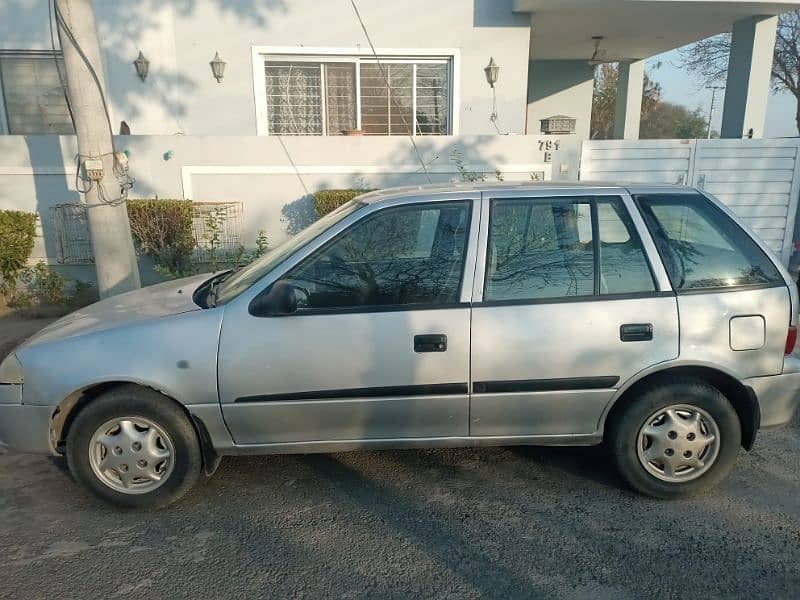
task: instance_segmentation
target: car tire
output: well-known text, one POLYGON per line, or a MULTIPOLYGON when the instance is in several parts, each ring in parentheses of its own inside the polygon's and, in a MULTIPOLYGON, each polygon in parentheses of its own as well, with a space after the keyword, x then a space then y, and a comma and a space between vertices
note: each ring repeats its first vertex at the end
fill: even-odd
POLYGON ((607 441, 617 467, 624 480, 634 489, 649 496, 665 499, 695 494, 719 483, 733 468, 741 443, 741 427, 736 411, 725 396, 716 388, 698 379, 686 378, 663 378, 647 387, 634 397, 609 421, 607 441))
POLYGON ((126 385, 112 389, 93 399, 77 414, 69 429, 66 442, 66 455, 72 475, 97 497, 118 506, 133 508, 161 508, 181 498, 198 480, 202 467, 202 455, 199 441, 193 426, 180 406, 154 390, 132 385, 126 385))

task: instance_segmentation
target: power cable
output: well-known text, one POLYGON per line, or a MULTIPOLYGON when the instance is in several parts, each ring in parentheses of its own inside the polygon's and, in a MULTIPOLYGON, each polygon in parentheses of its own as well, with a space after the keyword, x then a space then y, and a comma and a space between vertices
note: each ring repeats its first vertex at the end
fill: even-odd
MULTIPOLYGON (((72 32, 55 0, 48 0, 52 7, 58 27, 59 45, 63 52, 63 42, 61 38, 62 29, 86 66, 97 88, 103 107, 104 114, 108 129, 112 152, 104 154, 99 157, 77 155, 76 160, 78 164, 76 175, 76 189, 83 194, 91 190, 94 182, 85 176, 81 178, 80 167, 81 159, 92 158, 102 158, 110 155, 112 159, 112 171, 119 185, 119 197, 110 199, 101 181, 97 181, 97 188, 98 196, 102 204, 117 205, 126 202, 129 190, 134 186, 134 180, 120 162, 117 157, 114 145, 114 134, 107 102, 102 84, 93 65, 72 32), (84 188, 77 184, 81 180, 87 183, 84 188)), ((56 65, 68 105, 69 111, 74 125, 74 115, 72 111, 66 86, 61 78, 61 72, 56 65)), ((55 51, 55 45, 52 33, 52 15, 49 15, 50 21, 51 43, 55 51)))
POLYGON ((493 125, 499 135, 503 135, 498 124, 498 116, 496 96, 496 92, 494 86, 492 86, 492 109, 489 120, 493 125))
MULTIPOLYGON (((289 96, 292 79, 292 72, 293 66, 290 62, 287 80, 287 84, 284 96, 286 105, 288 109, 290 122, 295 134, 299 134, 299 129, 295 120, 291 100, 289 96)), ((281 134, 277 136, 282 148, 294 170, 297 177, 304 191, 305 196, 309 196, 309 192, 301 174, 290 153, 285 143, 281 134)), ((321 116, 324 123, 324 115, 321 116)), ((324 93, 323 89, 320 93, 324 93)))
MULTIPOLYGON (((58 53, 56 48, 53 24, 54 14, 54 0, 48 0, 48 20, 51 44, 54 62, 57 73, 69 114, 74 127, 74 117, 69 96, 67 92, 67 85, 63 74, 62 74, 58 58, 58 53)), ((59 49, 61 46, 60 31, 59 34, 59 49)))
POLYGON ((113 128, 110 118, 110 114, 102 85, 96 71, 84 51, 75 37, 69 25, 68 25, 61 12, 57 2, 53 3, 57 23, 59 24, 66 34, 69 40, 79 55, 86 66, 96 86, 102 102, 113 148, 113 128))
POLYGON ((309 196, 309 192, 299 170, 286 146, 283 139, 283 135, 278 135, 277 138, 282 148, 295 172, 296 175, 304 191, 305 196, 309 196))
POLYGON ((405 128, 409 132, 408 136, 417 157, 421 165, 428 183, 432 183, 432 181, 426 165, 414 139, 413 131, 409 127, 402 110, 393 94, 387 73, 382 64, 357 6, 355 0, 351 0, 351 4, 353 8, 362 30, 368 42, 377 65, 384 79, 387 89, 387 93, 397 109, 405 128))

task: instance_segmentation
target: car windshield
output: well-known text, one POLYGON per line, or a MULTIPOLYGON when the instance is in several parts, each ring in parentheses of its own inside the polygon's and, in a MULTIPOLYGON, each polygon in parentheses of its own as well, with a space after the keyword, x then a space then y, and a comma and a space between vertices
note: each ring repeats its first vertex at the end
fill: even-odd
POLYGON ((325 216, 252 263, 227 275, 220 283, 215 295, 215 305, 223 305, 238 296, 290 255, 300 248, 308 243, 332 226, 363 207, 364 203, 354 200, 347 203, 325 216))

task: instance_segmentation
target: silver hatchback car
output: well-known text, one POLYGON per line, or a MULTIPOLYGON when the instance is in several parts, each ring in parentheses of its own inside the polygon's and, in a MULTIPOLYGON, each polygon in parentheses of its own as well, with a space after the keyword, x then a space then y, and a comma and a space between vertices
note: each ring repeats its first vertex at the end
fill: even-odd
POLYGON ((719 202, 699 190, 677 187, 544 184, 399 188, 366 194, 336 210, 258 261, 239 270, 170 282, 107 299, 57 321, 16 349, 0 366, 0 442, 13 451, 66 455, 73 476, 101 498, 126 506, 160 506, 179 498, 203 473, 212 474, 222 455, 327 452, 365 448, 408 448, 522 444, 591 445, 605 442, 626 481, 638 491, 662 498, 696 492, 721 480, 731 469, 740 448, 751 449, 759 428, 787 423, 799 402, 800 360, 794 356, 798 291, 780 261, 719 202))

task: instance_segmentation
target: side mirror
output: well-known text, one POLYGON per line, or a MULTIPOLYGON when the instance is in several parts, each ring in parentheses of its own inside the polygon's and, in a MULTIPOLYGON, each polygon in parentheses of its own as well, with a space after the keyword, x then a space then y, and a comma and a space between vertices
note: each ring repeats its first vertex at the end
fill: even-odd
POLYGON ((249 312, 255 316, 275 316, 288 315, 297 311, 297 299, 295 287, 288 283, 283 281, 278 281, 251 301, 249 308, 249 312))

